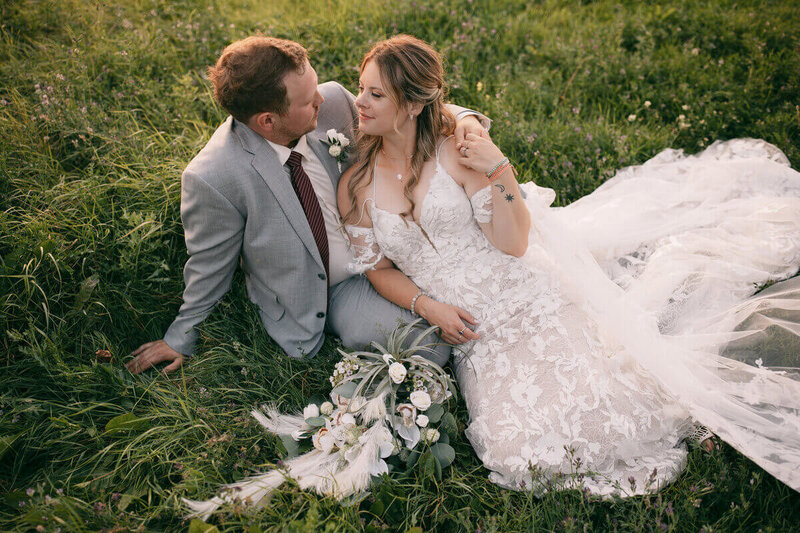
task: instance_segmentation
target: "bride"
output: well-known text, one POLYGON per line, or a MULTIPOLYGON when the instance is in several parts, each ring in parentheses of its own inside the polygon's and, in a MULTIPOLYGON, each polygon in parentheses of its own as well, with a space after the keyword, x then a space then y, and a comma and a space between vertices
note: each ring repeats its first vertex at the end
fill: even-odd
POLYGON ((454 365, 471 420, 465 433, 496 483, 508 488, 542 490, 558 481, 567 487, 581 484, 595 494, 624 496, 656 490, 675 479, 686 464, 686 438, 707 439, 704 425, 793 489, 800 491, 800 385, 793 374, 799 338, 800 285, 796 278, 751 297, 755 286, 793 276, 800 265, 800 177, 778 149, 762 141, 738 140, 716 144, 695 158, 667 150, 641 167, 623 170, 592 194, 563 209, 550 208, 555 193, 530 183, 519 186, 512 166, 490 139, 471 135, 458 147, 451 137, 455 120, 443 106, 444 86, 441 60, 429 45, 411 36, 397 36, 376 45, 362 60, 357 105, 359 115, 358 160, 343 176, 338 187, 339 208, 355 255, 354 271, 364 272, 380 294, 439 327, 443 341, 459 346, 454 365))

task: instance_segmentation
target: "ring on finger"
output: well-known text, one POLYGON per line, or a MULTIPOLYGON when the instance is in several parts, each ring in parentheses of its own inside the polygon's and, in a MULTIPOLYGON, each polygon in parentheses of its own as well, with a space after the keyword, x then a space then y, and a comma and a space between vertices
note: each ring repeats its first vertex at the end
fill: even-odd
POLYGON ((461 150, 461 154, 464 156, 466 156, 468 148, 466 147, 462 147, 461 150))
POLYGON ((461 329, 463 330, 459 330, 458 333, 461 336, 463 336, 463 331, 467 328, 465 327, 463 328, 461 329))

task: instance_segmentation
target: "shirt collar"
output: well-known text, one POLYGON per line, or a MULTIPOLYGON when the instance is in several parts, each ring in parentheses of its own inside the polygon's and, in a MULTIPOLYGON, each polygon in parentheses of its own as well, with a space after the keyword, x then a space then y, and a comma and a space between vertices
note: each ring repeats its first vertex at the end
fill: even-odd
POLYGON ((306 135, 302 135, 293 149, 285 146, 277 144, 267 139, 264 140, 274 149, 278 156, 281 165, 285 165, 293 150, 301 154, 304 159, 308 159, 310 150, 307 140, 306 135))

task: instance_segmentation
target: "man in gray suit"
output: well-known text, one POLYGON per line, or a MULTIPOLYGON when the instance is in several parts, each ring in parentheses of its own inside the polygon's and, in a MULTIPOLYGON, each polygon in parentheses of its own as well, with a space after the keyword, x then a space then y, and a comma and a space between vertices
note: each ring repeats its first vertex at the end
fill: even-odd
MULTIPOLYGON (((257 305, 266 331, 291 357, 314 356, 321 347, 326 329, 339 336, 346 347, 360 347, 380 339, 399 322, 415 319, 409 310, 396 306, 378 295, 364 276, 349 276, 346 268, 351 256, 342 230, 336 204, 338 178, 353 160, 339 161, 329 154, 326 131, 333 128, 352 140, 357 119, 353 95, 334 81, 320 85, 303 46, 291 41, 258 36, 247 38, 229 45, 209 73, 217 102, 231 114, 187 167, 182 176, 181 214, 189 258, 184 269, 185 288, 179 313, 162 340, 143 344, 125 366, 136 374, 160 362, 169 362, 163 372, 175 371, 192 352, 197 338, 195 327, 204 320, 227 291, 240 258, 250 299, 257 305)), ((486 131, 476 118, 461 111, 457 136, 462 139, 467 132, 482 134, 486 131)), ((451 348, 441 343, 432 359, 441 365, 447 361, 451 348)))

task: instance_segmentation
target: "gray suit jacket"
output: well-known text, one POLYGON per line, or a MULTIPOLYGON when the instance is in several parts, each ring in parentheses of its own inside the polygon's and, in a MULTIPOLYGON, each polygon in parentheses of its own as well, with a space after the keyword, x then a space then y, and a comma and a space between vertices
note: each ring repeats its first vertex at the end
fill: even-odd
MULTIPOLYGON (((327 310, 327 280, 322 262, 302 207, 291 184, 288 172, 280 163, 276 153, 263 138, 244 124, 230 117, 215 132, 207 144, 189 164, 182 175, 181 214, 189 258, 184 269, 185 288, 180 312, 163 338, 170 347, 184 354, 192 353, 197 337, 195 328, 211 311, 228 290, 240 256, 250 299, 258 306, 267 333, 292 357, 315 354, 322 344, 327 310)), ((327 82, 318 87, 325 100, 320 107, 317 129, 307 135, 308 143, 328 172, 336 189, 340 175, 335 159, 327 153, 326 130, 333 128, 352 139, 356 115, 353 95, 336 82, 327 82)))

